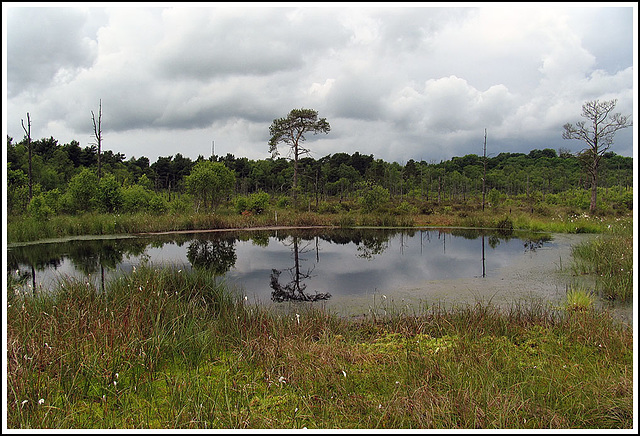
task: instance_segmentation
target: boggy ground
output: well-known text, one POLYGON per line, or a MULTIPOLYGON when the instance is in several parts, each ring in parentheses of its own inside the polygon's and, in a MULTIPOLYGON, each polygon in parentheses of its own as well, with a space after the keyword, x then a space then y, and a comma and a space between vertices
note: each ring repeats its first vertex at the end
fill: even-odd
POLYGON ((528 429, 603 428, 625 429, 633 427, 633 333, 630 326, 614 321, 607 312, 568 305, 560 309, 534 303, 500 311, 490 304, 467 305, 445 310, 435 307, 414 316, 392 311, 351 321, 317 309, 277 315, 243 301, 201 272, 144 267, 109 284, 104 294, 81 282, 62 282, 56 292, 26 297, 10 294, 7 312, 7 427, 12 429, 55 428, 284 429, 289 428, 346 429, 403 428, 430 429, 523 428, 528 429))

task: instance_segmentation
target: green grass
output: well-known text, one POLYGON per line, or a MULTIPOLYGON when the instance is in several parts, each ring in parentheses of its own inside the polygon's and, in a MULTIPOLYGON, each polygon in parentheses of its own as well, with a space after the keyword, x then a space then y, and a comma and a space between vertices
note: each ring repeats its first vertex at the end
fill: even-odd
POLYGON ((559 208, 556 214, 530 213, 527 209, 498 207, 482 211, 469 205, 443 206, 429 214, 386 211, 375 213, 365 213, 346 204, 339 211, 327 212, 274 207, 260 214, 242 215, 227 207, 221 207, 214 212, 153 214, 149 213, 125 214, 108 214, 88 213, 80 215, 57 215, 44 220, 28 216, 8 216, 7 221, 7 242, 14 243, 83 235, 103 235, 217 229, 236 229, 267 226, 329 226, 342 227, 365 226, 401 227, 424 226, 450 226, 496 228, 506 219, 510 221, 514 229, 566 233, 601 233, 621 219, 630 220, 630 215, 624 218, 614 216, 592 217, 583 213, 579 215, 559 208))
POLYGON ((604 233, 598 235, 593 239, 573 247, 572 254, 574 262, 573 269, 577 275, 589 274, 595 277, 598 290, 605 298, 623 301, 632 301, 633 297, 633 224, 631 220, 620 220, 606 226, 604 233))
POLYGON ((348 320, 315 308, 277 314, 247 303, 206 273, 168 268, 157 270, 148 265, 108 283, 104 293, 80 281, 64 280, 54 292, 37 291, 34 296, 14 293, 15 281, 9 281, 7 319, 7 426, 12 429, 54 428, 231 429, 287 428, 350 429, 374 428, 459 429, 492 428, 516 429, 633 428, 633 331, 604 312, 565 310, 534 304, 519 304, 505 311, 482 303, 445 310, 436 305, 411 314, 387 310, 387 315, 348 320))
POLYGON ((578 287, 571 287, 567 292, 565 304, 565 309, 569 311, 581 311, 592 310, 595 299, 594 295, 589 291, 585 289, 578 287))

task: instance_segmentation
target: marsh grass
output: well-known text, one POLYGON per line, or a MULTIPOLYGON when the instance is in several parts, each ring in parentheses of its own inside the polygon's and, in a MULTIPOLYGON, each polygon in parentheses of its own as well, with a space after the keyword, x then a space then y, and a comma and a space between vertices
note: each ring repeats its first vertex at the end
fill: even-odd
POLYGON ((453 429, 468 428, 631 428, 633 419, 633 334, 630 327, 615 321, 606 311, 565 311, 540 304, 517 304, 506 310, 483 303, 446 309, 437 305, 410 312, 380 300, 370 316, 350 320, 307 306, 277 313, 247 302, 212 276, 196 270, 158 269, 148 265, 110 281, 103 292, 82 281, 62 280, 56 290, 29 295, 17 294, 11 288, 7 318, 7 424, 9 428, 166 428, 175 429, 238 428, 387 428, 453 429))
POLYGON ((424 226, 450 226, 496 228, 508 218, 514 229, 567 233, 599 233, 605 231, 609 225, 620 219, 613 217, 591 217, 585 214, 579 215, 562 211, 553 216, 534 214, 522 209, 498 208, 481 211, 472 207, 456 206, 457 212, 450 206, 442 206, 438 212, 426 214, 414 212, 399 213, 393 210, 374 213, 365 213, 345 205, 340 210, 332 211, 298 210, 288 207, 281 208, 273 207, 259 214, 239 214, 233 209, 221 207, 214 212, 170 212, 162 214, 145 213, 127 214, 106 214, 90 213, 79 215, 56 215, 44 220, 28 216, 9 216, 7 220, 7 239, 9 243, 84 235, 103 235, 219 229, 237 229, 267 226, 328 226, 343 227, 366 226, 401 227, 424 226))
POLYGON ((581 287, 576 286, 572 286, 567 292, 565 303, 565 310, 570 311, 584 311, 593 309, 595 298, 593 294, 589 291, 581 287))
POLYGON ((596 283, 599 291, 605 298, 623 301, 632 301, 633 297, 633 237, 632 222, 627 220, 621 220, 607 227, 603 234, 598 234, 595 238, 573 247, 572 251, 574 272, 578 275, 587 274, 593 275, 596 279, 596 283))

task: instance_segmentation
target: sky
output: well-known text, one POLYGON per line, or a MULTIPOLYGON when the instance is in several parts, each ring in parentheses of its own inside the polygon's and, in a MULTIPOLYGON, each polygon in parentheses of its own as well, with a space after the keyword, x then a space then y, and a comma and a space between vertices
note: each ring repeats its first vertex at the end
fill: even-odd
MULTIPOLYGON (((637 138, 637 72, 634 68, 637 54, 637 3, 443 3, 434 8, 431 3, 165 3, 156 8, 147 3, 3 3, 3 130, 18 143, 24 136, 22 121, 30 114, 32 139, 55 137, 60 145, 76 140, 83 148, 94 142, 92 116, 102 103, 102 149, 124 154, 126 159, 147 156, 153 164, 158 157, 179 154, 192 159, 227 154, 256 160, 269 158, 269 125, 296 108, 314 109, 332 126, 329 134, 307 135, 305 144, 314 159, 339 152, 358 153, 404 164, 410 159, 434 163, 469 154, 482 155, 486 129, 487 156, 549 148, 576 152, 587 146, 582 141, 562 139, 563 124, 581 122, 582 105, 587 101, 617 99, 616 112, 633 116, 635 126, 617 132, 611 151, 633 157, 637 138)), ((287 147, 280 145, 281 156, 287 156, 287 147)))

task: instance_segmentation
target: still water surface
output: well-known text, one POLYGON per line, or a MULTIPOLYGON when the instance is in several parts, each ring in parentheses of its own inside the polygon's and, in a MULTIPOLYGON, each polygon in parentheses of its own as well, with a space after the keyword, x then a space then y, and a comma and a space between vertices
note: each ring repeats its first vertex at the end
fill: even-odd
POLYGON ((43 291, 54 288, 57 280, 65 276, 91 281, 99 288, 114 277, 143 263, 187 269, 200 268, 210 271, 214 280, 224 281, 250 302, 277 307, 314 304, 323 306, 342 315, 354 316, 391 309, 411 311, 436 304, 447 305, 489 300, 501 306, 534 299, 560 303, 572 279, 569 274, 571 245, 578 243, 589 235, 567 235, 513 232, 506 234, 474 229, 299 229, 220 232, 71 240, 7 247, 9 272, 25 278, 25 291, 32 289, 43 291))

